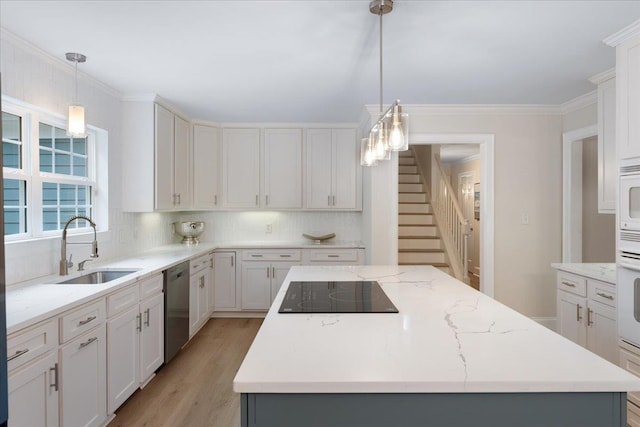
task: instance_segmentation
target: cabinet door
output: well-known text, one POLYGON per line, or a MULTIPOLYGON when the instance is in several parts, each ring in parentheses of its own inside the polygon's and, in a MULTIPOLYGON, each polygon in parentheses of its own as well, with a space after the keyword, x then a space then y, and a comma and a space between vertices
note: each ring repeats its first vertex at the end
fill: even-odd
POLYGON ((587 348, 593 352, 615 364, 618 364, 617 325, 617 316, 615 308, 593 301, 589 301, 588 313, 587 324, 588 322, 587 335, 587 348))
POLYGON ((305 147, 306 155, 305 163, 306 171, 306 208, 313 209, 331 209, 332 183, 332 131, 329 129, 308 129, 305 147))
POLYGON ((55 382, 57 365, 57 352, 51 352, 34 363, 9 373, 8 380, 8 405, 9 415, 8 424, 12 427, 31 427, 36 426, 53 427, 58 425, 58 387, 55 382))
POLYGON ((210 270, 208 267, 202 271, 202 278, 198 286, 198 311, 199 325, 203 325, 208 320, 209 316, 209 308, 210 270))
POLYGON ((195 125, 193 139, 193 168, 194 208, 199 209, 214 209, 218 207, 219 197, 218 193, 219 179, 219 153, 218 128, 201 125, 195 125))
POLYGON ((108 413, 113 413, 132 394, 136 391, 139 385, 139 375, 138 371, 139 361, 139 334, 141 323, 139 308, 138 304, 107 322, 108 353, 107 357, 108 413))
POLYGON ((106 419, 106 335, 104 323, 96 328, 66 344, 60 351, 61 375, 61 422, 63 426, 85 427, 90 426, 101 426, 106 419))
POLYGON ((640 157, 640 36, 632 38, 618 46, 616 52, 617 107, 616 112, 618 126, 616 130, 616 137, 618 142, 619 158, 624 159, 629 159, 640 157))
POLYGON ((288 208, 293 209, 302 207, 302 129, 266 129, 263 153, 263 167, 264 173, 262 206, 269 208, 288 208))
POLYGON ((214 277, 215 273, 214 266, 214 259, 212 254, 211 256, 209 274, 209 307, 208 311, 210 316, 214 310, 215 304, 215 286, 214 288, 215 282, 214 277))
POLYGON ((598 209, 599 213, 615 213, 616 209, 616 187, 618 176, 618 172, 616 154, 615 122, 616 112, 616 93, 615 78, 612 78, 598 86, 598 209))
POLYGON ((190 127, 188 122, 175 115, 174 144, 173 148, 174 152, 174 173, 173 177, 174 183, 174 191, 176 199, 175 204, 178 209, 186 209, 190 208, 192 204, 191 187, 192 175, 191 170, 190 127))
POLYGON ((160 293, 153 297, 146 299, 140 303, 140 312, 142 316, 142 331, 140 337, 140 360, 139 383, 141 384, 147 381, 153 374, 164 362, 164 294, 160 293))
POLYGON ((242 309, 254 309, 263 310, 269 308, 271 301, 271 264, 262 262, 243 262, 242 267, 242 275, 241 279, 242 285, 242 309))
POLYGON ((199 327, 199 323, 200 321, 198 313, 199 288, 204 281, 204 275, 200 272, 190 276, 189 301, 189 336, 192 337, 199 327))
POLYGON ((271 275, 271 298, 270 302, 272 303, 281 287, 291 267, 295 265, 301 265, 298 263, 283 263, 279 262, 272 264, 271 275))
POLYGON ((173 186, 174 164, 174 153, 173 148, 174 132, 174 114, 168 110, 161 106, 156 104, 155 107, 155 208, 158 210, 166 210, 173 209, 174 205, 174 190, 173 186))
POLYGON ((580 345, 586 347, 586 317, 587 313, 586 302, 586 298, 579 297, 563 291, 558 291, 558 302, 557 306, 558 326, 558 333, 580 345))
POLYGON ((223 129, 223 192, 224 206, 231 208, 259 208, 260 183, 260 140, 259 129, 223 129))
POLYGON ((235 264, 236 256, 235 252, 218 252, 214 254, 214 310, 223 309, 236 309, 236 268, 235 264))
POLYGON ((331 207, 335 209, 357 209, 359 206, 358 199, 359 193, 358 189, 359 167, 358 154, 356 150, 356 133, 355 129, 332 129, 333 149, 333 175, 331 207))

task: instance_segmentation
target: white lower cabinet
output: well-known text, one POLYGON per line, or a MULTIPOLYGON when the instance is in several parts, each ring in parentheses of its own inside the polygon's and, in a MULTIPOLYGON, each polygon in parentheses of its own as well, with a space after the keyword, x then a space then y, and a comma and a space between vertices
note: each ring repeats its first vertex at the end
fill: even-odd
POLYGON ((213 262, 210 254, 191 261, 190 269, 191 273, 190 277, 189 308, 189 336, 191 337, 205 324, 209 317, 210 313, 209 303, 210 299, 209 293, 211 286, 211 266, 213 262))
POLYGON ((563 336, 586 348, 613 363, 618 363, 617 311, 616 313, 617 298, 615 285, 562 271, 558 271, 557 284, 557 332, 563 336))
POLYGON ((216 252, 214 255, 214 311, 221 311, 235 310, 239 308, 237 304, 236 269, 237 262, 235 251, 226 251, 224 252, 216 252))
POLYGON ((280 262, 276 263, 260 262, 243 262, 242 271, 242 309, 249 310, 264 310, 269 308, 282 284, 291 266, 300 264, 298 263, 280 262))
POLYGON ((108 355, 107 359, 108 413, 112 413, 142 385, 149 380, 164 361, 164 296, 162 292, 162 275, 157 275, 107 297, 109 309, 115 307, 114 311, 110 311, 107 323, 108 355))
POLYGON ((9 407, 9 425, 13 427, 32 427, 36 426, 47 427, 58 426, 59 387, 58 382, 58 357, 57 352, 53 351, 24 367, 10 371, 8 377, 9 407))
POLYGON ((101 426, 106 419, 106 333, 104 323, 70 341, 60 349, 61 421, 62 426, 84 427, 93 426, 101 426))

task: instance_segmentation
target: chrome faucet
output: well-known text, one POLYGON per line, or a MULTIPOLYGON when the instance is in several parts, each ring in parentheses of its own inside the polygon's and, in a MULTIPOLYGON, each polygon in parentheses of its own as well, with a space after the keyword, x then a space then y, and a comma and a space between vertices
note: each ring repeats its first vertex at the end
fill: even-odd
POLYGON ((61 244, 60 275, 68 275, 68 269, 74 265, 71 261, 71 256, 68 261, 66 257, 67 233, 67 229, 72 222, 79 219, 87 221, 93 229, 94 234, 94 238, 93 242, 72 242, 68 244, 92 244, 92 249, 91 258, 97 258, 98 256, 96 225, 91 219, 85 216, 74 216, 66 222, 63 230, 61 244))

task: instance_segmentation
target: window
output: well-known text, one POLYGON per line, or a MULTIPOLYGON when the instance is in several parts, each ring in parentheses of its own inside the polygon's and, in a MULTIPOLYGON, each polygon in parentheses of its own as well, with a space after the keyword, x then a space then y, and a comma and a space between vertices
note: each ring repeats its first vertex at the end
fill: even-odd
MULTIPOLYGON (((5 240, 18 240, 58 235, 67 221, 74 216, 81 215, 93 218, 96 212, 96 193, 95 142, 99 131, 90 131, 85 138, 70 137, 66 133, 63 119, 3 100, 2 123, 3 172, 3 196, 5 240)), ((69 230, 88 229, 89 225, 86 221, 74 221, 69 230)), ((106 199, 102 202, 106 209, 106 199)))

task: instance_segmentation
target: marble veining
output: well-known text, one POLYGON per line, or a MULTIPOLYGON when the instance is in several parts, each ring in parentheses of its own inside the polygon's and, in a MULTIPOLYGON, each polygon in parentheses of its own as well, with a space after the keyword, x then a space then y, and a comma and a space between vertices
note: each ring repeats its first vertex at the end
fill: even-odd
POLYGON ((432 267, 422 266, 366 266, 330 267, 296 266, 291 269, 234 380, 234 391, 244 393, 380 393, 518 392, 624 391, 640 390, 640 379, 522 315, 432 267), (377 280, 400 313, 330 314, 279 314, 278 310, 290 281, 377 280))

